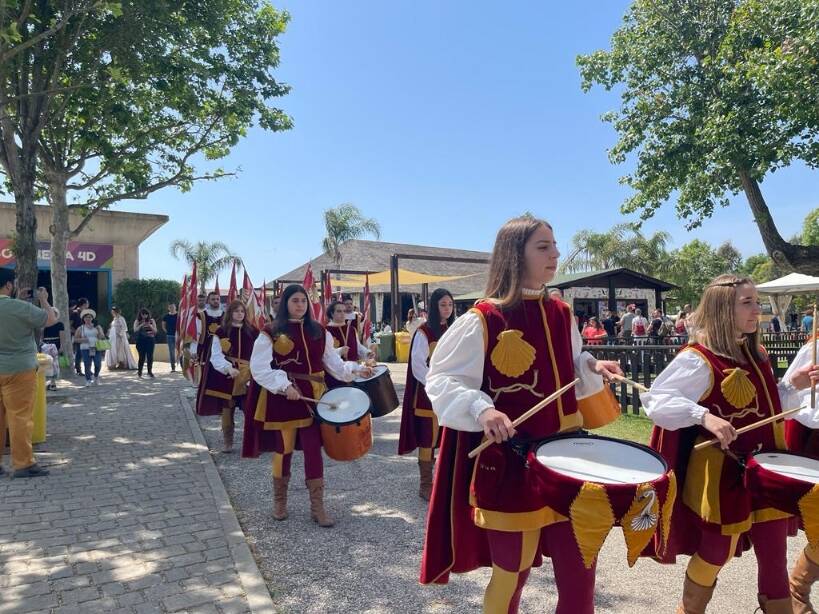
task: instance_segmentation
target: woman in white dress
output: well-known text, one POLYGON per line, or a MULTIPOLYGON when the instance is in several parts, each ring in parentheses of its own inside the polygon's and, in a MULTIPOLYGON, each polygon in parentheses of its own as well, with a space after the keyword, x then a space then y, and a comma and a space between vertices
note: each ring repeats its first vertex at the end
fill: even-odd
POLYGON ((109 370, 120 369, 127 369, 132 370, 137 368, 136 362, 131 352, 128 337, 127 323, 125 319, 122 315, 118 307, 114 306, 111 311, 112 315, 112 322, 110 327, 108 336, 111 344, 111 348, 106 354, 106 365, 109 370))

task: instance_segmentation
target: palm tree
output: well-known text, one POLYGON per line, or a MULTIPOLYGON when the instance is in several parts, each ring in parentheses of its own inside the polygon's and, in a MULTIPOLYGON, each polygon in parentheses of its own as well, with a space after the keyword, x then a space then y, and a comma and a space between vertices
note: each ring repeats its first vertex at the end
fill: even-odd
POLYGON ((170 254, 178 259, 182 257, 192 266, 195 261, 197 268, 197 275, 200 287, 200 292, 205 292, 206 284, 215 279, 221 271, 233 264, 244 266, 241 258, 231 252, 230 248, 222 242, 216 241, 211 243, 200 241, 193 244, 186 240, 182 239, 173 241, 170 246, 170 254))
POLYGON ((585 230, 579 232, 572 238, 572 250, 561 266, 562 272, 584 272, 619 267, 627 267, 649 275, 654 275, 668 260, 666 247, 671 238, 668 232, 657 232, 647 238, 635 223, 622 223, 614 226, 607 232, 601 233, 585 230))
POLYGON ((376 239, 380 239, 380 226, 376 220, 371 218, 365 218, 357 207, 349 203, 344 203, 336 207, 325 210, 324 215, 326 235, 322 241, 322 248, 333 260, 338 269, 342 260, 340 248, 343 243, 350 240, 358 239, 367 234, 372 234, 376 239))

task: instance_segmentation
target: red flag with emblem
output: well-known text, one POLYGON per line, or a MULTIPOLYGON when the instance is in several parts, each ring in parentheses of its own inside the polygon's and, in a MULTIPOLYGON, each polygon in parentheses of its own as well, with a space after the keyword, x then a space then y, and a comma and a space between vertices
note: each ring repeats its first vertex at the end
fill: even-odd
POLYGON ((228 304, 232 302, 238 298, 238 292, 236 276, 236 264, 234 261, 232 268, 228 293, 228 304))
POLYGON ((323 300, 323 306, 325 321, 322 323, 326 324, 327 312, 328 309, 333 300, 332 286, 331 281, 331 274, 329 271, 324 273, 323 300))
POLYGON ((314 277, 311 263, 308 263, 307 269, 304 277, 303 286, 308 294, 308 300, 310 301, 313 311, 313 318, 319 322, 324 322, 324 317, 323 308, 320 295, 316 286, 316 281, 314 277))
POLYGON ((188 299, 188 276, 184 275, 178 306, 178 313, 175 331, 174 332, 176 340, 176 345, 177 353, 181 352, 182 340, 183 318, 182 314, 186 312, 186 308, 188 299))
POLYGON ((242 299, 246 306, 246 318, 251 325, 255 326, 258 330, 262 329, 265 323, 264 309, 259 301, 259 297, 255 290, 246 270, 245 269, 244 274, 242 294, 242 299))

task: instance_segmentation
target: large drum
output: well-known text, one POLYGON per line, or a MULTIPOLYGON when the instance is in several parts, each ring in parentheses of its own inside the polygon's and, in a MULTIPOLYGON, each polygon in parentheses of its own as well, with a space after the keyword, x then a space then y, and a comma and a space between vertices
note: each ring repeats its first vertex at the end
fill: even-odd
POLYGON ((755 500, 767 507, 772 507, 784 512, 800 516, 806 536, 812 546, 819 545, 819 460, 784 451, 762 452, 750 455, 746 460, 745 483, 755 500))
POLYGON ((378 365, 373 368, 374 372, 372 376, 367 378, 357 378, 353 381, 353 385, 367 394, 371 402, 371 415, 374 417, 381 417, 390 413, 398 407, 399 403, 398 397, 387 366, 383 365, 378 365))
POLYGON ((331 390, 324 394, 316 406, 316 413, 320 422, 322 444, 328 456, 334 460, 345 461, 355 460, 365 455, 372 445, 372 434, 370 412, 370 400, 364 392, 354 387, 343 387, 331 390))
POLYGON ((664 544, 669 533, 671 515, 676 494, 676 479, 664 460, 657 452, 643 445, 584 433, 574 433, 553 437, 536 443, 529 452, 528 463, 534 478, 540 481, 539 487, 544 496, 544 504, 570 520, 584 564, 590 569, 612 527, 618 525, 622 527, 628 552, 628 562, 631 567, 660 528, 664 544))

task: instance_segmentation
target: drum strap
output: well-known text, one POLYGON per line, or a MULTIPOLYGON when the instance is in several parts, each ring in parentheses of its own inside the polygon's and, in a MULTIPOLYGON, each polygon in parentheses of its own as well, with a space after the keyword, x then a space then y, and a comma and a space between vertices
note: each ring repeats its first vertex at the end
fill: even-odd
POLYGON ((325 380, 323 375, 302 374, 296 373, 289 373, 288 375, 291 380, 302 380, 319 383, 324 383, 325 380))

